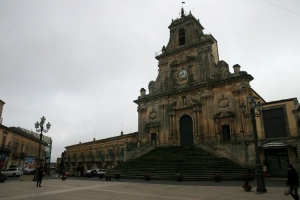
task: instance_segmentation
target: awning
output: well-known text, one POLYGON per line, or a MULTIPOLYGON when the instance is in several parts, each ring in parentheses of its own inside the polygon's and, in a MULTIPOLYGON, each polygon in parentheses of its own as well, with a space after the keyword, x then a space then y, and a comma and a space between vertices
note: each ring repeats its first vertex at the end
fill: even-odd
POLYGON ((261 148, 274 148, 287 147, 291 147, 293 146, 285 142, 279 141, 274 141, 272 142, 268 142, 260 145, 261 148))

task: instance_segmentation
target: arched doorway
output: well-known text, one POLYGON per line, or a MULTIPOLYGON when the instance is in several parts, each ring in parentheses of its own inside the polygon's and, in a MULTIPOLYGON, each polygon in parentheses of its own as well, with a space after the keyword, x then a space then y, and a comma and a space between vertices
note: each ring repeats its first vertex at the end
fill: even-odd
POLYGON ((185 115, 180 118, 180 130, 181 146, 192 146, 193 144, 193 122, 191 117, 187 115, 185 115))

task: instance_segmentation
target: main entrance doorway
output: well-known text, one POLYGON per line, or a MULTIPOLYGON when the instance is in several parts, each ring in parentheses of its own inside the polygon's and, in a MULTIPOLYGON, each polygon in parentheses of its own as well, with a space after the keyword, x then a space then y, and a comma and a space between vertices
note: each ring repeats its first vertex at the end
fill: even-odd
POLYGON ((156 147, 157 140, 156 133, 152 133, 151 136, 151 147, 156 147))
POLYGON ((180 118, 180 132, 181 146, 192 146, 193 144, 193 122, 191 117, 187 115, 185 115, 180 118))
POLYGON ((287 172, 287 167, 289 163, 288 152, 286 148, 279 148, 277 149, 265 149, 264 151, 265 157, 265 161, 267 166, 268 172, 271 176, 280 177, 285 177, 287 172))

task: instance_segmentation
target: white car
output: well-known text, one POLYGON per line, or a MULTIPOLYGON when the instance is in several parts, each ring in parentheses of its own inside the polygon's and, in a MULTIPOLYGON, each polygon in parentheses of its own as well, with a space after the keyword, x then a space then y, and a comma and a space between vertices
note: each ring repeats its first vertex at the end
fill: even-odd
POLYGON ((106 173, 106 170, 104 169, 97 169, 96 172, 97 170, 97 174, 99 178, 103 178, 105 173, 106 173))
POLYGON ((56 173, 52 173, 52 177, 60 177, 60 174, 56 173))
POLYGON ((2 171, 1 173, 7 176, 13 176, 13 177, 22 175, 22 171, 21 168, 9 168, 7 169, 2 171))

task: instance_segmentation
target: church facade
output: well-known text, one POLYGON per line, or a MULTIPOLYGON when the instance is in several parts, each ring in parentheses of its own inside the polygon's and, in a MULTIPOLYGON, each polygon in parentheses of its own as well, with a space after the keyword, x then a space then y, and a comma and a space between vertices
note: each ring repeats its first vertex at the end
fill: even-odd
POLYGON ((158 61, 158 75, 155 81, 150 81, 148 87, 149 93, 147 94, 144 88, 141 89, 139 98, 134 101, 138 106, 138 115, 139 139, 141 145, 152 146, 166 146, 173 145, 177 146, 196 145, 209 142, 229 142, 242 140, 241 130, 248 134, 244 137, 250 137, 251 124, 243 122, 240 110, 240 105, 247 102, 247 98, 250 92, 259 103, 266 103, 250 86, 253 77, 245 71, 241 71, 239 65, 233 65, 233 73, 230 72, 228 64, 225 61, 219 60, 218 48, 216 39, 212 35, 203 33, 203 28, 199 21, 195 19, 191 13, 186 16, 182 10, 181 18, 172 21, 169 27, 170 31, 170 37, 167 47, 163 46, 162 51, 155 57, 158 61))

